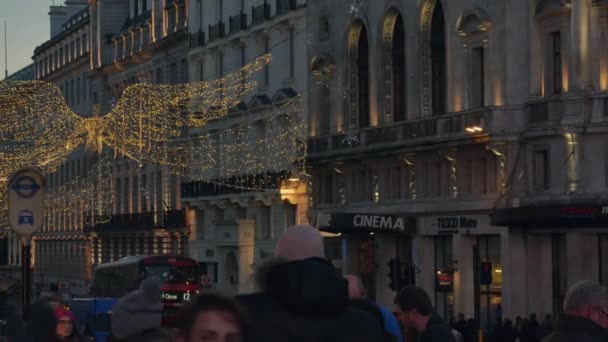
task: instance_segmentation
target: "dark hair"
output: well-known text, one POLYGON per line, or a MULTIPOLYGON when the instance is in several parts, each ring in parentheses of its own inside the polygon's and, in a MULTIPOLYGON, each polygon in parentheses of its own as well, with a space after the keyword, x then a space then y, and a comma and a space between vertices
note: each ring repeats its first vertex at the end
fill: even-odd
POLYGON ((189 337, 198 315, 204 312, 214 311, 219 312, 231 314, 236 319, 243 337, 244 341, 250 340, 252 328, 248 315, 240 305, 236 301, 231 298, 212 293, 205 293, 195 297, 188 303, 181 308, 178 314, 179 322, 178 328, 181 335, 189 337))
POLYGON ((399 291, 395 299, 395 303, 404 311, 410 311, 414 309, 422 315, 427 316, 431 315, 433 312, 433 308, 431 300, 428 294, 422 288, 414 286, 408 286, 399 291))

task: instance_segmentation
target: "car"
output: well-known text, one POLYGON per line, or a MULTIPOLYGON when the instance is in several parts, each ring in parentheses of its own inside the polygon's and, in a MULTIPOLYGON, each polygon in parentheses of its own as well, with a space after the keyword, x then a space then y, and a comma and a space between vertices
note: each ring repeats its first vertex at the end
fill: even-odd
POLYGON ((22 210, 19 214, 18 219, 18 223, 21 225, 25 224, 34 225, 34 219, 33 212, 29 210, 22 210))

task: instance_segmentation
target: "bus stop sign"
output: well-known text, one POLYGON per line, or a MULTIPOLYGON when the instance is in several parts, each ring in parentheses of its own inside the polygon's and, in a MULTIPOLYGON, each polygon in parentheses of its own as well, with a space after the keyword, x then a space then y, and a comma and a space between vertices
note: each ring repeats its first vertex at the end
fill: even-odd
POLYGON ((18 172, 9 179, 8 186, 8 198, 9 222, 12 229, 21 236, 31 236, 40 229, 44 221, 44 200, 45 196, 44 185, 45 179, 37 170, 25 169, 18 172))

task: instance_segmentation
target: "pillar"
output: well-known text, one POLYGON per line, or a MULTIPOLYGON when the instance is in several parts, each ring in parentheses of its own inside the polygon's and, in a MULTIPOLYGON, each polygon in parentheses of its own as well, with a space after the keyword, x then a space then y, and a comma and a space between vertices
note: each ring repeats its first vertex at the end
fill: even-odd
POLYGON ((585 280, 599 281, 599 273, 598 275, 599 264, 597 236, 596 235, 580 233, 568 233, 566 238, 567 272, 567 281, 569 286, 578 281, 585 280))
POLYGON ((590 0, 572 0, 571 25, 572 32, 571 39, 572 67, 570 81, 572 90, 577 91, 590 88, 592 84, 590 74, 591 62, 589 57, 591 53, 591 44, 590 23, 591 19, 590 0))
POLYGON ((436 272, 434 265, 435 264, 434 237, 432 236, 424 236, 418 235, 413 238, 412 247, 412 263, 421 271, 416 276, 416 286, 423 288, 428 293, 432 300, 434 300, 436 272))
POLYGON ((526 238, 526 249, 525 253, 526 261, 526 277, 525 282, 527 299, 523 312, 515 312, 515 314, 523 316, 533 312, 540 314, 552 312, 553 308, 553 284, 552 239, 551 235, 528 235, 526 238))
POLYGON ((501 250, 502 276, 503 316, 510 318, 523 315, 527 312, 526 308, 527 300, 526 296, 528 289, 526 285, 526 267, 527 263, 525 251, 526 251, 526 242, 521 229, 514 228, 510 228, 508 232, 501 234, 501 250))
POLYGON ((245 293, 252 292, 254 288, 253 270, 252 266, 254 261, 254 249, 253 244, 241 244, 238 249, 239 267, 239 282, 238 293, 245 293))

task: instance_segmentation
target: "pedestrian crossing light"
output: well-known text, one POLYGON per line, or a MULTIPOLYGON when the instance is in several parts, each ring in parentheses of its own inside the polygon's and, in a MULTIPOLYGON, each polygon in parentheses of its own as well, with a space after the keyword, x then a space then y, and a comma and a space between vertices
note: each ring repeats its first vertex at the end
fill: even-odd
POLYGON ((481 262, 480 265, 480 281, 481 285, 491 285, 492 283, 492 263, 490 262, 481 262))
POLYGON ((389 271, 388 275, 389 279, 389 288, 390 288, 394 291, 400 290, 399 289, 402 282, 402 279, 400 260, 396 258, 391 258, 388 263, 389 271))

